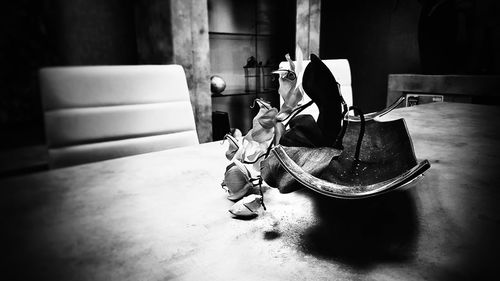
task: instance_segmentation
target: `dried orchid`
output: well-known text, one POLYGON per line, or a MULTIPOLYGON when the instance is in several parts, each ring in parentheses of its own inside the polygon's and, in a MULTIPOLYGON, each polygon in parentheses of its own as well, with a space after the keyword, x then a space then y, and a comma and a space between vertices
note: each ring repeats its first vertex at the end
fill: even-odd
POLYGON ((272 72, 279 75, 279 87, 278 91, 283 100, 283 103, 277 117, 280 120, 285 120, 297 107, 302 99, 304 95, 304 91, 302 87, 303 61, 302 52, 298 48, 296 63, 293 62, 287 53, 285 57, 289 64, 289 68, 282 68, 272 72))
POLYGON ((226 152, 226 157, 229 161, 234 159, 246 164, 253 164, 254 171, 260 171, 260 161, 267 155, 275 137, 275 127, 277 124, 276 116, 278 111, 267 102, 263 100, 258 99, 254 102, 259 105, 260 109, 258 113, 253 120, 253 126, 245 136, 240 140, 230 135, 226 135, 225 137, 229 142, 228 150, 226 152))
POLYGON ((253 127, 246 136, 251 135, 252 139, 257 142, 262 143, 272 140, 274 136, 274 126, 276 123, 276 117, 278 113, 278 109, 271 107, 270 103, 260 99, 254 100, 260 107, 259 111, 253 120, 253 127))
POLYGON ((250 173, 246 167, 238 160, 234 160, 226 167, 226 171, 224 175, 224 179, 221 185, 223 189, 227 191, 228 194, 227 198, 231 200, 238 200, 245 196, 253 186, 252 182, 252 178, 250 173))
POLYGON ((229 210, 229 212, 233 215, 237 217, 249 217, 258 215, 258 212, 263 203, 263 199, 261 195, 252 194, 247 196, 241 200, 235 203, 229 210))
POLYGON ((225 154, 227 159, 230 160, 231 160, 234 158, 239 159, 242 151, 240 148, 242 147, 242 145, 239 140, 232 136, 228 134, 226 136, 225 134, 224 140, 226 140, 227 139, 229 143, 228 149, 225 154), (237 155, 238 153, 238 157, 237 155))
POLYGON ((283 121, 293 117, 310 103, 303 105, 299 104, 304 95, 302 84, 303 67, 302 60, 302 52, 298 49, 296 63, 293 62, 288 54, 285 57, 289 63, 290 69, 279 69, 273 73, 279 74, 279 93, 284 101, 280 110, 272 107, 270 103, 257 98, 254 103, 259 106, 259 111, 252 121, 252 127, 244 137, 239 138, 229 135, 224 136, 229 143, 226 153, 226 158, 231 161, 225 172, 222 186, 228 193, 228 199, 235 201, 239 200, 228 211, 235 216, 255 216, 260 206, 265 207, 263 202, 262 181, 260 174, 260 163, 268 156, 273 145, 278 144, 287 126, 283 121), (252 194, 246 195, 256 191, 257 185, 261 195, 252 194))

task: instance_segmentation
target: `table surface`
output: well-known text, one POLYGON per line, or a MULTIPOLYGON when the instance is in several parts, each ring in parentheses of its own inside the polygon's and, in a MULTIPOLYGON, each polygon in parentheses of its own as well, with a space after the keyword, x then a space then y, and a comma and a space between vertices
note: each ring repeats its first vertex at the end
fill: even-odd
POLYGON ((224 154, 226 146, 218 142, 55 170, 1 181, 2 261, 1 276, 9 276, 11 280, 336 280, 477 280, 490 278, 500 261, 500 194, 498 181, 500 170, 499 152, 500 136, 496 120, 500 120, 500 108, 465 104, 437 103, 395 110, 385 118, 404 117, 413 140, 417 159, 428 159, 432 165, 421 182, 411 189, 364 200, 334 200, 305 190, 283 195, 271 188, 265 191, 266 210, 252 220, 233 219, 227 211, 232 204, 219 186, 227 163, 224 154))

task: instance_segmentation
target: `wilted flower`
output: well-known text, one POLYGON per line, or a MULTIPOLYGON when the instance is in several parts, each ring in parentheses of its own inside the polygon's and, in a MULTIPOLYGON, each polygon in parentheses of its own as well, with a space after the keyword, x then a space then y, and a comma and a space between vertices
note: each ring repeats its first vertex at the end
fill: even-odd
POLYGON ((229 210, 229 212, 233 215, 237 217, 248 217, 257 215, 259 210, 262 205, 262 200, 263 200, 261 195, 252 194, 245 197, 239 201, 234 204, 229 210))
POLYGON ((243 198, 247 194, 257 186, 261 187, 262 179, 260 176, 260 163, 268 155, 273 144, 277 144, 285 130, 285 126, 282 122, 296 110, 300 110, 299 104, 304 94, 301 84, 303 71, 302 62, 302 54, 299 49, 297 53, 297 63, 293 62, 287 53, 286 58, 290 65, 290 69, 280 69, 274 72, 279 74, 279 92, 284 101, 280 111, 272 107, 270 103, 260 99, 254 100, 259 106, 259 110, 252 122, 252 127, 243 138, 237 138, 228 134, 224 137, 229 143, 226 153, 226 158, 232 162, 226 169, 222 186, 228 193, 228 199, 235 200, 243 199, 234 204, 229 211, 236 216, 249 216, 256 215, 258 210, 263 204, 263 194, 261 189, 261 195, 257 195, 253 194, 243 198))
MULTIPOLYGON (((252 132, 251 129, 243 139, 239 140, 235 138, 230 135, 226 135, 225 138, 229 141, 228 149, 225 154, 227 159, 233 161, 238 161, 244 164, 256 164, 261 156, 268 152, 267 151, 272 141, 272 138, 267 141, 263 142, 259 142, 255 141, 252 137, 252 132)), ((257 166, 256 171, 260 170, 257 166)))
POLYGON ((229 143, 226 153, 226 158, 229 160, 237 160, 244 164, 253 164, 255 171, 260 171, 260 160, 267 154, 275 135, 275 127, 277 123, 276 116, 278 111, 267 102, 263 100, 257 99, 255 102, 259 105, 260 109, 258 113, 253 120, 253 127, 249 131, 246 136, 241 139, 238 139, 230 135, 226 135, 225 138, 229 143))
MULTIPOLYGON (((227 159, 231 161, 234 157, 235 158, 236 154, 241 154, 242 150, 241 152, 242 145, 240 141, 234 137, 228 134, 226 134, 224 138, 226 140, 228 140, 229 144, 228 149, 225 154, 227 159)), ((237 160, 239 158, 237 157, 236 157, 237 160)))
POLYGON ((228 193, 228 199, 233 200, 238 200, 247 194, 248 192, 253 186, 250 173, 246 167, 241 162, 237 160, 233 160, 231 164, 226 167, 226 171, 224 175, 224 180, 222 186, 228 193))
POLYGON ((276 116, 278 113, 277 109, 272 107, 268 102, 258 99, 255 102, 259 105, 260 109, 256 116, 254 117, 253 122, 253 126, 249 133, 254 141, 261 143, 271 140, 274 136, 274 125, 277 123, 276 116))
POLYGON ((297 51, 297 57, 296 64, 293 62, 288 53, 285 57, 289 63, 290 69, 279 69, 273 72, 274 73, 279 75, 279 87, 278 91, 280 95, 283 99, 283 103, 277 117, 280 121, 288 117, 302 99, 304 95, 304 91, 302 88, 302 83, 303 67, 302 63, 303 59, 302 57, 302 53, 299 48, 297 51))

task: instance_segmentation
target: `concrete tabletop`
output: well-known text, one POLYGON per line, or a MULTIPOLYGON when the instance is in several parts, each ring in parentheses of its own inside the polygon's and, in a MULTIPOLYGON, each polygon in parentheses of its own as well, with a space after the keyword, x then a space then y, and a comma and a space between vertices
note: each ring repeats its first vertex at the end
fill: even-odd
POLYGON ((375 198, 356 200, 333 199, 305 190, 282 195, 274 187, 265 190, 266 211, 261 211, 258 217, 247 220, 233 219, 227 211, 232 203, 220 187, 227 161, 224 155, 226 145, 217 142, 54 170, 0 181, 1 234, 2 250, 1 274, 11 280, 487 280, 493 277, 500 260, 500 184, 500 135, 497 122, 500 118, 500 108, 467 104, 435 103, 395 110, 383 118, 405 118, 419 160, 428 159, 432 165, 420 182, 411 189, 389 193, 375 198))

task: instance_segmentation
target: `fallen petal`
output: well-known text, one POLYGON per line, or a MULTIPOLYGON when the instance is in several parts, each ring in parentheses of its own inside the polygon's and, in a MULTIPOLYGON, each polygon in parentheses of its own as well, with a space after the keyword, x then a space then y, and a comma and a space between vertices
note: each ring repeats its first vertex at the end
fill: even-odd
POLYGON ((229 210, 229 212, 233 215, 237 217, 247 217, 254 216, 258 215, 258 212, 262 205, 262 196, 260 195, 252 194, 245 197, 239 201, 234 204, 229 210))

